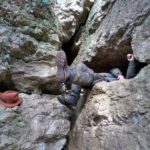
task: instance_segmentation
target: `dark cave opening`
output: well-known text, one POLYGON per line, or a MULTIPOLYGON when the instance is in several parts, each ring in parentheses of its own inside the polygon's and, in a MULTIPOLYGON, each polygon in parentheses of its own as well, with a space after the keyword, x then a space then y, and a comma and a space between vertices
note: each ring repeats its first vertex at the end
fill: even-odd
POLYGON ((0 83, 0 92, 4 92, 8 90, 16 90, 16 89, 12 81, 11 76, 10 74, 7 74, 5 78, 6 79, 1 80, 0 83))
MULTIPOLYGON (((110 59, 105 59, 101 60, 97 57, 93 57, 91 62, 82 62, 84 63, 95 72, 98 73, 103 73, 101 72, 109 73, 112 68, 119 68, 123 75, 126 77, 127 69, 128 69, 129 61, 127 59, 127 55, 128 53, 132 54, 133 53, 131 49, 131 45, 129 41, 125 44, 127 44, 125 48, 128 50, 122 54, 123 53, 118 54, 118 56, 115 55, 115 57, 111 57, 109 56, 110 59), (117 59, 118 57, 118 61, 117 59)), ((71 49, 74 43, 75 37, 76 39, 76 33, 70 40, 69 42, 63 44, 62 47, 62 48, 65 52, 67 56, 68 65, 70 66, 75 58, 77 57, 79 49, 76 51, 75 51, 71 49)), ((138 65, 138 67, 136 71, 137 73, 138 74, 141 69, 147 65, 148 64, 139 62, 138 65)), ((113 52, 112 55, 113 56, 113 52)))
MULTIPOLYGON (((93 72, 100 73, 105 73, 103 72, 107 73, 110 73, 110 70, 114 68, 118 68, 121 72, 124 77, 126 78, 127 72, 129 65, 130 62, 126 59, 127 60, 123 59, 117 63, 111 64, 111 62, 107 62, 107 61, 101 64, 97 63, 93 65, 93 63, 85 62, 85 63, 88 67, 93 69, 95 71, 93 72)), ((136 74, 135 78, 137 76, 141 69, 147 65, 148 64, 141 62, 137 62, 139 61, 135 60, 136 67, 135 71, 136 69, 136 74)), ((125 57, 123 58, 126 58, 126 54, 125 57)))
MULTIPOLYGON (((65 51, 67 58, 68 65, 70 66, 74 59, 74 55, 72 51, 71 50, 72 47, 74 42, 74 35, 70 40, 70 41, 62 44, 62 49, 65 51)), ((77 55, 77 54, 76 53, 76 55, 77 55)))
POLYGON ((0 92, 2 92, 8 90, 9 88, 4 82, 0 82, 0 92))
POLYGON ((3 92, 9 90, 15 90, 14 85, 11 83, 7 81, 5 82, 6 81, 1 81, 0 84, 0 92, 3 92))
POLYGON ((80 18, 79 22, 80 22, 79 26, 77 27, 74 34, 69 41, 62 44, 62 49, 66 52, 68 64, 70 66, 76 57, 79 51, 79 47, 74 46, 75 41, 78 41, 79 37, 80 38, 82 31, 82 30, 84 27, 86 23, 89 13, 89 11, 87 10, 85 10, 84 15, 80 18))
POLYGON ((65 52, 67 57, 68 65, 70 66, 71 65, 78 54, 79 50, 79 47, 75 47, 74 45, 75 41, 77 41, 80 37, 82 30, 85 24, 86 23, 84 23, 80 24, 80 26, 76 29, 75 33, 68 42, 66 42, 62 44, 62 48, 65 52))

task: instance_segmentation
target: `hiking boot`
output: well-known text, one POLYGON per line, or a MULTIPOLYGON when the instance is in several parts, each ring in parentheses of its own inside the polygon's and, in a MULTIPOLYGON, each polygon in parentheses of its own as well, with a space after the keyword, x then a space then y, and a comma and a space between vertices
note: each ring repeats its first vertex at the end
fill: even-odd
POLYGON ((81 88, 79 85, 73 84, 71 86, 71 90, 70 94, 65 94, 58 96, 58 98, 59 102, 63 104, 63 105, 72 106, 76 106, 77 103, 79 98, 80 98, 80 94, 81 88))
POLYGON ((65 52, 62 50, 58 52, 55 58, 55 62, 57 67, 57 71, 56 76, 57 80, 62 83, 66 81, 67 77, 67 70, 68 66, 67 63, 67 58, 65 52))
POLYGON ((59 102, 64 105, 69 106, 76 106, 77 105, 78 97, 71 95, 63 94, 65 95, 59 95, 58 98, 59 102))

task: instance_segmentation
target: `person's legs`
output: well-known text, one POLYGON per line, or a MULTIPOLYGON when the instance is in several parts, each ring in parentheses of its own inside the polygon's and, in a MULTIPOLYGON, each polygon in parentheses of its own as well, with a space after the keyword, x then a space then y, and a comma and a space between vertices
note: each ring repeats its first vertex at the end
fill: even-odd
POLYGON ((72 83, 77 84, 81 86, 91 86, 94 78, 94 73, 92 69, 88 68, 85 64, 81 63, 81 62, 74 67, 75 68, 70 68, 67 64, 67 59, 64 51, 59 51, 57 55, 56 56, 56 60, 55 60, 57 68, 57 72, 56 77, 59 82, 62 83, 70 82, 72 85, 72 83))
POLYGON ((69 82, 72 84, 71 91, 70 95, 65 95, 67 94, 61 95, 58 98, 61 103, 67 105, 71 105, 75 106, 77 102, 78 98, 79 100, 81 86, 86 87, 90 87, 92 86, 99 81, 100 81, 104 80, 103 75, 102 75, 95 73, 94 72, 92 69, 88 68, 85 64, 81 63, 77 64, 74 68, 70 68, 67 64, 67 59, 64 51, 60 51, 56 56, 56 57, 57 73, 56 75, 57 79, 60 83, 64 83, 69 82))
POLYGON ((128 79, 134 78, 136 76, 137 72, 137 63, 133 55, 134 54, 128 54, 127 57, 127 59, 129 62, 127 70, 126 77, 128 79))
POLYGON ((71 72, 70 81, 72 83, 74 83, 84 87, 85 85, 85 87, 92 86, 92 84, 94 76, 94 71, 86 66, 86 65, 81 62, 78 64, 73 68, 71 70, 72 74, 71 72))
POLYGON ((80 96, 81 86, 74 84, 73 85, 72 83, 71 88, 70 94, 65 94, 58 96, 58 100, 61 101, 59 102, 65 105, 77 106, 75 105, 77 104, 79 97, 80 99, 80 96))
POLYGON ((93 79, 94 71, 89 68, 82 63, 77 64, 74 68, 71 69, 67 64, 67 59, 64 51, 59 51, 57 55, 56 56, 56 60, 57 70, 58 68, 56 76, 57 80, 61 83, 66 83, 67 81, 71 83, 72 84, 71 89, 71 90, 70 94, 63 94, 59 96, 58 95, 58 99, 62 104, 75 106, 76 105, 78 100, 80 96, 81 85, 82 86, 91 86, 91 83, 93 79))
POLYGON ((94 85, 99 82, 104 81, 105 81, 109 82, 110 80, 111 78, 111 80, 114 79, 113 75, 109 73, 95 73, 94 76, 93 85, 94 85))
POLYGON ((71 83, 86 87, 88 87, 92 86, 98 82, 102 81, 106 81, 110 82, 111 81, 124 79, 124 76, 123 76, 121 71, 117 68, 114 68, 110 70, 110 73, 112 74, 106 73, 94 73, 94 71, 86 66, 86 65, 81 62, 74 67, 75 68, 70 68, 67 64, 67 59, 64 51, 60 50, 56 56, 56 64, 58 69, 57 72, 56 76, 58 81, 62 83, 63 82, 67 82, 67 81, 71 83))

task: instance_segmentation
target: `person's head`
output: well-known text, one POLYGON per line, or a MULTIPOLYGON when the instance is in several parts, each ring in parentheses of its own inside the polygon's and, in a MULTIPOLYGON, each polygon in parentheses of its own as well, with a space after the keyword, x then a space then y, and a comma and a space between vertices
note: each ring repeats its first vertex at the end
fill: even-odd
POLYGON ((111 74, 117 78, 118 78, 119 75, 122 75, 122 73, 119 68, 112 68, 110 71, 111 74))

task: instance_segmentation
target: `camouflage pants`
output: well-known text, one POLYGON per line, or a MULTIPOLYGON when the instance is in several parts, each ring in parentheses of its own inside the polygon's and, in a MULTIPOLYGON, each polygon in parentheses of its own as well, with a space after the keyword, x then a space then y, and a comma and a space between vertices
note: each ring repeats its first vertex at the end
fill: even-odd
POLYGON ((90 86, 92 84, 94 77, 94 71, 86 66, 85 64, 81 63, 78 64, 73 68, 70 69, 71 75, 70 82, 76 84, 80 85, 81 86, 90 86))
POLYGON ((70 82, 74 84, 77 84, 84 87, 85 85, 85 87, 92 86, 96 83, 104 80, 105 76, 111 75, 108 73, 95 73, 93 70, 89 68, 84 64, 80 62, 80 63, 75 66, 75 67, 70 69, 70 82))

